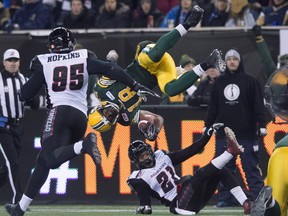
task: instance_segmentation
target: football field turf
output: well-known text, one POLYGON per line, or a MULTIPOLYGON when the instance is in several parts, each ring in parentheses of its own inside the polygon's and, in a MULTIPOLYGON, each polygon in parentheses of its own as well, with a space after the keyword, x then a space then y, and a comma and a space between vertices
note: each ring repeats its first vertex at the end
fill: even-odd
MULTIPOLYGON (((125 216, 134 215, 134 211, 137 206, 125 205, 31 205, 31 211, 27 212, 25 216, 57 216, 125 216)), ((240 207, 216 209, 211 206, 206 206, 198 215, 206 215, 229 216, 243 216, 243 209, 240 207)), ((154 204, 152 216, 173 215, 169 213, 169 208, 162 206, 155 206, 154 204)), ((1 206, 0 212, 0 216, 4 216, 9 214, 4 210, 4 205, 1 206)))

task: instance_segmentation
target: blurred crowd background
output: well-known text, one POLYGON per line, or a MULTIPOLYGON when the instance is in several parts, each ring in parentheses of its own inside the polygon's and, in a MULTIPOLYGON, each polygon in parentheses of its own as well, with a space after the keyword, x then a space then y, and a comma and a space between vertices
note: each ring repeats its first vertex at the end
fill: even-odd
POLYGON ((197 4, 205 10, 202 21, 197 27, 214 26, 233 27, 237 26, 244 27, 251 27, 257 24, 263 26, 288 26, 288 0, 0 0, 0 30, 10 33, 14 30, 43 29, 50 29, 59 26, 63 26, 71 29, 106 28, 172 28, 180 23, 183 23, 190 13, 193 6, 197 4))

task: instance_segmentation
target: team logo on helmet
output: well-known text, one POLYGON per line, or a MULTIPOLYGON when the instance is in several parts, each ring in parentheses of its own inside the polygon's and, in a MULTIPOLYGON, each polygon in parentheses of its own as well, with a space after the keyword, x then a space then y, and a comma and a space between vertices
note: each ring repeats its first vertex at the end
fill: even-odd
POLYGON ((88 121, 91 127, 95 130, 100 132, 104 132, 109 130, 113 125, 115 125, 118 119, 120 110, 118 105, 114 103, 108 101, 104 101, 99 105, 98 105, 91 110, 88 116, 88 121))

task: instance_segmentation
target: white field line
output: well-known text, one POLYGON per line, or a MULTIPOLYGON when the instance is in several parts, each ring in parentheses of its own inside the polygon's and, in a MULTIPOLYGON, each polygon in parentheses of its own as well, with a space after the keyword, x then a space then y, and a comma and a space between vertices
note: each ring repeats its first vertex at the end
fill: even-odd
MULTIPOLYGON (((82 213, 87 213, 92 212, 90 213, 96 212, 94 213, 109 212, 116 212, 114 213, 121 212, 128 212, 132 213, 136 210, 132 209, 98 209, 96 206, 95 209, 88 208, 90 209, 66 208, 60 208, 54 209, 50 207, 45 208, 39 207, 41 208, 31 208, 31 213, 34 212, 45 212, 50 211, 48 212, 70 213, 70 212, 75 213, 75 212, 82 213)), ((228 213, 240 213, 244 211, 240 209, 220 209, 222 210, 214 209, 203 209, 205 210, 201 210, 200 213, 218 213, 222 212, 227 214, 228 213)), ((157 209, 153 209, 153 212, 164 213, 169 212, 169 209, 165 210, 157 209)))

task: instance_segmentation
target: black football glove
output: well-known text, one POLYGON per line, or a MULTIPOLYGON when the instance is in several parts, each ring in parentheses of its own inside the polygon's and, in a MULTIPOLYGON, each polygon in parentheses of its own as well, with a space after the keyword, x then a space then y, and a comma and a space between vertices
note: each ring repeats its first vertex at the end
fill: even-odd
POLYGON ((139 128, 141 132, 144 136, 144 137, 150 141, 154 141, 157 137, 159 132, 159 129, 156 129, 154 124, 153 124, 149 122, 144 126, 146 127, 141 127, 139 128))
POLYGON ((136 209, 135 214, 152 214, 152 210, 151 206, 147 205, 143 206, 140 206, 136 209))
POLYGON ((205 133, 209 136, 212 136, 213 134, 213 133, 217 132, 217 131, 219 128, 224 126, 224 124, 222 123, 214 123, 210 128, 206 129, 205 133))
POLYGON ((191 27, 194 27, 199 23, 203 16, 204 10, 200 7, 197 5, 196 5, 192 8, 191 13, 191 14, 184 23, 183 25, 186 30, 187 30, 191 27))
POLYGON ((157 93, 142 85, 136 82, 134 85, 134 89, 133 90, 138 93, 136 94, 140 97, 144 97, 148 95, 149 95, 160 98, 160 97, 157 93))
POLYGON ((254 25, 252 29, 252 31, 256 38, 257 37, 262 36, 262 30, 260 25, 254 25))

